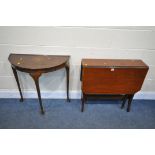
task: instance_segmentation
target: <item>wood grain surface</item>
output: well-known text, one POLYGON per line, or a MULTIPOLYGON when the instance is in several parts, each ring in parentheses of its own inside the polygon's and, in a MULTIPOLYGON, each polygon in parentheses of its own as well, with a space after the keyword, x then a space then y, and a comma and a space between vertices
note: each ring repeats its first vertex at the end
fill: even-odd
POLYGON ((82 89, 83 93, 88 94, 133 94, 140 90, 141 88, 147 72, 148 70, 148 66, 140 60, 119 60, 91 59, 83 59, 82 62, 82 89))
POLYGON ((69 57, 70 56, 66 56, 60 55, 62 56, 56 55, 38 55, 22 54, 10 54, 9 58, 8 58, 11 64, 16 67, 24 69, 36 70, 37 69, 47 69, 55 67, 61 65, 65 64, 68 61, 69 57))

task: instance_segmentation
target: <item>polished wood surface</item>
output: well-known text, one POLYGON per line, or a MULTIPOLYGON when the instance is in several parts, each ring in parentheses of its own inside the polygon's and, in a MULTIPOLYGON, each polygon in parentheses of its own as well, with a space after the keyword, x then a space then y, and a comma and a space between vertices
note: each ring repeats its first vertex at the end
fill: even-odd
POLYGON ((82 87, 83 92, 87 94, 92 94, 90 93, 97 94, 131 94, 135 93, 140 90, 143 83, 144 79, 146 75, 147 69, 145 68, 138 68, 140 69, 134 68, 125 68, 127 69, 121 68, 85 68, 84 66, 83 70, 82 87))
MULTIPOLYGON (((129 99, 129 102, 127 111, 130 111, 131 100, 132 100, 134 94, 140 90, 144 81, 144 80, 149 68, 142 60, 134 60, 124 59, 126 60, 120 59, 83 59, 81 63, 81 77, 82 85, 81 83, 83 96, 84 98, 82 103, 85 101, 87 96, 92 94, 93 95, 113 95, 111 94, 118 95, 124 95, 127 97, 123 100, 129 99)), ((123 103, 122 108, 123 108, 125 103, 123 103)), ((83 107, 82 110, 83 112, 83 107)))
POLYGON ((67 101, 70 101, 69 96, 69 60, 70 56, 58 55, 41 55, 23 54, 10 54, 8 60, 10 61, 12 68, 17 84, 20 94, 21 98, 20 101, 23 101, 23 97, 19 81, 18 77, 17 70, 24 72, 29 73, 35 83, 38 95, 39 102, 42 115, 43 113, 44 115, 44 109, 42 104, 41 95, 39 84, 39 79, 42 74, 45 73, 57 70, 63 68, 67 69, 66 70, 66 85, 67 97, 67 101))
POLYGON ((109 68, 113 67, 118 68, 133 68, 131 67, 136 68, 148 68, 148 67, 142 60, 132 59, 82 59, 82 66, 89 67, 98 68, 102 67, 100 68, 109 68))
POLYGON ((82 62, 82 91, 87 94, 92 94, 90 93, 97 94, 130 94, 135 93, 140 90, 148 70, 148 66, 141 60, 135 60, 105 59, 83 59, 82 62))
POLYGON ((40 55, 24 54, 10 54, 9 58, 8 58, 11 64, 16 67, 21 69, 36 70, 42 70, 40 69, 46 70, 54 68, 65 64, 68 60, 70 56, 56 55, 40 55))

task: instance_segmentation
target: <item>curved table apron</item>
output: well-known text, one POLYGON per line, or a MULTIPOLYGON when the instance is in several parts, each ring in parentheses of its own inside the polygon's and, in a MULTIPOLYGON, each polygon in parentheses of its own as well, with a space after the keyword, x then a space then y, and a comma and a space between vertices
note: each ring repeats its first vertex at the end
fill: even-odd
POLYGON ((39 77, 44 73, 46 73, 58 70, 58 69, 65 68, 66 70, 66 83, 67 99, 68 103, 70 101, 69 96, 69 60, 70 56, 56 55, 39 55, 21 54, 10 54, 8 60, 10 61, 12 68, 17 84, 21 98, 20 100, 21 102, 23 101, 23 97, 19 81, 18 77, 17 70, 23 72, 29 73, 33 80, 34 80, 36 87, 39 101, 40 105, 41 113, 44 114, 44 108, 43 108, 41 96, 39 84, 39 77))

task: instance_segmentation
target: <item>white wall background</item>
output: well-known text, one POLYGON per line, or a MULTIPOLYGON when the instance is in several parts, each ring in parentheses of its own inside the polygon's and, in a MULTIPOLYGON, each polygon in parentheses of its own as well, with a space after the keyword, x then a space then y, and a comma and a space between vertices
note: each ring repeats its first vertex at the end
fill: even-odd
MULTIPOLYGON (((111 27, 0 27, 0 97, 19 97, 16 82, 13 75, 10 65, 8 61, 8 57, 10 53, 22 53, 49 54, 60 55, 62 54, 71 55, 70 63, 71 67, 70 76, 70 91, 72 97, 79 97, 80 87, 80 63, 82 58, 110 58, 141 59, 150 66, 150 69, 147 76, 141 91, 141 94, 146 95, 146 98, 152 97, 150 94, 155 94, 155 27, 118 27, 115 26, 111 27)), ((46 74, 43 75, 40 79, 40 85, 43 97, 58 97, 64 97, 66 88, 65 70, 63 69, 58 71, 46 74)), ((22 89, 24 90, 26 97, 35 97, 35 86, 32 79, 27 74, 23 73, 19 73, 19 77, 22 85, 22 89)), ((142 98, 145 98, 143 95, 142 98)))

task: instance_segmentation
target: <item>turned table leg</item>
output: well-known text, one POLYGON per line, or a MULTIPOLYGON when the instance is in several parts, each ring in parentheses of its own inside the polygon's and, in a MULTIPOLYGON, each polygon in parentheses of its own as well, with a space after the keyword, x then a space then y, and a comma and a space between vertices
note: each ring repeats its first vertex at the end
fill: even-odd
POLYGON ((69 65, 67 65, 65 66, 66 72, 66 85, 67 91, 66 89, 67 93, 67 101, 70 102, 69 95, 69 72, 70 68, 69 70, 69 65))
POLYGON ((41 95, 40 91, 39 82, 39 78, 41 75, 41 73, 37 72, 35 73, 30 73, 30 75, 33 79, 35 83, 37 91, 39 101, 41 112, 43 115, 45 113, 44 110, 42 103, 41 95))
POLYGON ((131 103, 133 99, 134 95, 135 94, 130 94, 132 95, 129 95, 128 103, 127 112, 130 112, 131 107, 131 103))
POLYGON ((12 68, 14 75, 14 76, 16 80, 19 92, 21 97, 20 102, 23 102, 23 97, 20 85, 17 72, 15 68, 12 67, 12 68))

